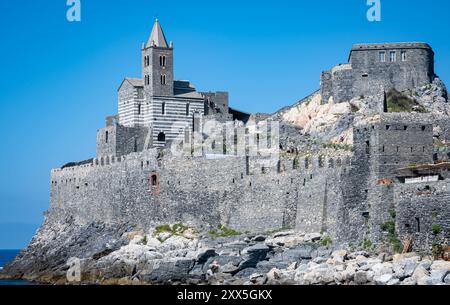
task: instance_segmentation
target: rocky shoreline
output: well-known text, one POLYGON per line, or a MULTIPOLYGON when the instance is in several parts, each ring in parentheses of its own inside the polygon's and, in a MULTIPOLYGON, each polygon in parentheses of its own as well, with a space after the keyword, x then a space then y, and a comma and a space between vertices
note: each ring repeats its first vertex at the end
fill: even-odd
POLYGON ((329 237, 318 233, 304 234, 292 231, 285 231, 262 235, 240 234, 224 227, 201 234, 192 229, 182 225, 162 226, 147 232, 140 230, 129 231, 127 226, 122 226, 122 230, 112 231, 109 227, 96 224, 85 228, 84 234, 94 234, 88 239, 78 231, 71 241, 65 240, 65 227, 58 236, 52 237, 43 244, 42 236, 49 233, 44 226, 33 240, 29 248, 21 253, 12 264, 7 265, 0 277, 7 278, 18 278, 52 284, 71 284, 75 283, 107 285, 112 284, 138 285, 153 284, 261 285, 441 285, 450 285, 450 262, 431 258, 417 253, 395 254, 345 250, 333 245, 329 237))

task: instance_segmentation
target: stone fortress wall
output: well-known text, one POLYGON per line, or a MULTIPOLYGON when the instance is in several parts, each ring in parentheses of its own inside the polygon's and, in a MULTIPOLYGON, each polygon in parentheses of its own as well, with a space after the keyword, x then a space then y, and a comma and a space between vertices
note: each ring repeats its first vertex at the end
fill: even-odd
POLYGON ((330 70, 323 72, 321 76, 321 92, 324 103, 328 103, 333 96, 333 102, 345 102, 350 101, 354 97, 375 95, 381 92, 387 92, 393 88, 403 91, 431 83, 434 78, 434 52, 428 44, 422 43, 386 43, 384 44, 358 44, 354 45, 350 53, 348 63, 336 66, 330 70))
POLYGON ((428 247, 432 238, 432 224, 438 224, 447 235, 450 230, 447 203, 450 185, 447 180, 431 181, 424 184, 403 184, 394 170, 415 163, 433 163, 433 125, 416 123, 418 114, 400 121, 396 115, 383 114, 380 122, 372 125, 355 127, 353 152, 343 151, 332 151, 319 155, 306 156, 290 154, 273 159, 230 155, 218 157, 173 157, 168 151, 157 148, 145 149, 140 145, 137 152, 107 155, 108 150, 101 149, 91 163, 51 171, 51 208, 49 213, 63 217, 71 214, 80 224, 94 221, 117 222, 129 222, 141 226, 180 222, 187 223, 198 227, 224 225, 240 231, 257 232, 288 228, 306 232, 327 232, 334 241, 361 243, 367 239, 375 243, 387 235, 382 229, 383 224, 394 220, 400 238, 414 237, 416 247, 423 249, 428 247))

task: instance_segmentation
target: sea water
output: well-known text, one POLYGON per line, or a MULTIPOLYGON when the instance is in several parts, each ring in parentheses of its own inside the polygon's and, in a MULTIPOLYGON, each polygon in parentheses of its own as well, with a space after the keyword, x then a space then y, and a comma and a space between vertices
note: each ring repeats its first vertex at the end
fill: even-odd
MULTIPOLYGON (((17 255, 20 251, 21 250, 0 250, 0 270, 2 270, 4 265, 12 261, 17 255)), ((32 283, 22 280, 0 280, 0 284, 1 286, 6 285, 31 285, 32 283)))

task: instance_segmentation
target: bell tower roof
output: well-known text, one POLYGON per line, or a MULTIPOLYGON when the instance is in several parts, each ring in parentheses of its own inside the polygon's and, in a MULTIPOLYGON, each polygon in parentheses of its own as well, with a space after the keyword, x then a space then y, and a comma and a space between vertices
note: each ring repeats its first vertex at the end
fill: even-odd
POLYGON ((164 33, 158 20, 157 18, 154 23, 151 34, 146 45, 147 48, 151 47, 155 47, 168 48, 167 40, 166 39, 164 33))

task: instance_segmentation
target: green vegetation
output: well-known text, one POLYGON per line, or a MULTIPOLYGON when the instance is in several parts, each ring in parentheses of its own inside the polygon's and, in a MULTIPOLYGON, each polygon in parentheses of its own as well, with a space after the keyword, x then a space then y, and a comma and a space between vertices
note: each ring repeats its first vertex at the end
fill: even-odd
POLYGON ((145 234, 142 240, 142 244, 144 245, 147 245, 148 241, 147 237, 145 234))
POLYGON ((299 161, 296 157, 293 162, 293 167, 294 169, 298 169, 299 167, 299 161))
POLYGON ((439 224, 432 224, 432 231, 434 235, 438 235, 441 231, 441 228, 439 224))
POLYGON ((365 238, 362 243, 362 247, 364 250, 369 252, 373 250, 374 249, 374 245, 373 244, 369 239, 365 238))
POLYGON ((381 230, 388 233, 387 237, 394 251, 398 253, 402 251, 403 247, 403 245, 398 236, 395 226, 395 221, 389 221, 380 225, 381 230))
POLYGON ((391 89, 387 94, 387 108, 388 112, 392 113, 405 112, 412 112, 414 111, 420 113, 427 113, 426 109, 422 106, 415 100, 408 97, 394 89, 391 89))
POLYGON ((222 225, 219 225, 217 229, 210 230, 208 233, 214 238, 222 237, 226 237, 237 236, 241 235, 241 233, 232 229, 226 227, 222 225))
MULTIPOLYGON (((179 236, 181 235, 191 228, 184 225, 180 223, 172 225, 168 224, 164 224, 156 227, 154 234, 155 237, 162 233, 169 233, 172 235, 179 236)), ((158 237, 158 239, 162 242, 166 241, 164 240, 163 240, 158 237)))
POLYGON ((353 151, 353 146, 348 144, 344 144, 328 143, 323 143, 322 146, 324 148, 328 148, 336 150, 340 150, 349 151, 349 152, 353 151))
POLYGON ((432 246, 432 253, 434 258, 437 259, 441 259, 444 255, 445 251, 443 246, 442 245, 438 243, 434 243, 432 246))
POLYGON ((390 210, 389 213, 392 219, 395 219, 396 217, 396 211, 394 210, 390 210))
POLYGON ((320 244, 323 246, 327 246, 332 244, 333 242, 330 236, 327 235, 325 236, 321 239, 320 244))

